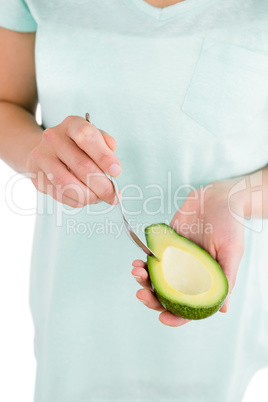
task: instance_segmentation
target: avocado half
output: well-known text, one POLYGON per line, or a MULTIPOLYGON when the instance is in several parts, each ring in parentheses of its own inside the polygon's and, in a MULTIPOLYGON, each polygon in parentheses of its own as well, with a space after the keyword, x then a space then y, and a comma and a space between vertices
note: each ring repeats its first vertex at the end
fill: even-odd
POLYGON ((147 262, 149 275, 153 291, 161 304, 169 311, 175 315, 192 320, 197 320, 206 318, 217 312, 223 305, 228 293, 228 281, 222 269, 215 259, 206 251, 194 243, 178 233, 171 227, 163 223, 153 224, 145 228, 145 233, 147 244, 153 253, 158 257, 159 261, 153 256, 147 256, 147 262))

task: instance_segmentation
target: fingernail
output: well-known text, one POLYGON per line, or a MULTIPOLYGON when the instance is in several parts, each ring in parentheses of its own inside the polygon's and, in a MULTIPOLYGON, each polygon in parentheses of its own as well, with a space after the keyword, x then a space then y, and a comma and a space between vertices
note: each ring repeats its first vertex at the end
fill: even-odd
POLYGON ((120 190, 119 189, 118 194, 121 201, 122 201, 122 194, 120 190))
POLYGON ((138 280, 142 279, 142 277, 141 276, 137 276, 133 275, 134 278, 138 280))
POLYGON ((118 200, 116 196, 115 196, 111 202, 112 205, 114 205, 118 204, 118 200))
POLYGON ((112 164, 109 169, 109 174, 112 176, 118 176, 121 172, 121 166, 117 164, 112 164))
POLYGON ((148 302, 137 297, 139 301, 140 300, 143 304, 148 305, 148 302))

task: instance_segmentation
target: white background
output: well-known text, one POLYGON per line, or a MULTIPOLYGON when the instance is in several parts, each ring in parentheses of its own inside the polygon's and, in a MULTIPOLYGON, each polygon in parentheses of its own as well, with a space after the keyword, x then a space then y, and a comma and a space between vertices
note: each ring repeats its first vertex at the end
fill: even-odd
MULTIPOLYGON (((6 402, 33 401, 36 364, 33 349, 34 330, 29 305, 29 282, 31 249, 35 216, 32 214, 28 216, 19 215, 9 209, 5 200, 5 188, 8 181, 16 173, 0 160, 0 251, 0 295, 1 317, 0 344, 0 377, 1 381, 0 392, 0 401, 6 402)), ((243 402, 268 402, 268 368, 256 373, 249 384, 243 402)), ((36 191, 29 179, 24 179, 14 188, 14 202, 24 209, 34 209, 36 204, 36 191)), ((40 123, 40 112, 38 112, 38 120, 40 123)))

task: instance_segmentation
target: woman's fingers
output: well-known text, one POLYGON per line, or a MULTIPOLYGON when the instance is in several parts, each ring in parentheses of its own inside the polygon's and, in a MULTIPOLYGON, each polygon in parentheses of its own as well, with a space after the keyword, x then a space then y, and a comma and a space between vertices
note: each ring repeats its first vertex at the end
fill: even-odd
POLYGON ((102 134, 105 141, 109 148, 114 152, 117 146, 116 140, 111 136, 103 130, 99 129, 99 130, 102 134))
POLYGON ((111 175, 112 176, 118 176, 121 172, 121 165, 118 158, 114 152, 110 149, 105 140, 101 132, 94 125, 89 123, 83 118, 80 119, 75 116, 70 116, 65 119, 67 127, 67 132, 68 134, 78 146, 80 148, 91 158, 102 171, 111 175))
POLYGON ((132 269, 132 274, 138 283, 143 287, 148 289, 152 289, 151 283, 147 272, 145 269, 141 268, 133 270, 132 269))
POLYGON ((229 304, 230 300, 230 296, 231 292, 229 292, 227 297, 223 305, 219 311, 225 313, 228 311, 229 304))
POLYGON ((136 293, 137 298, 146 306, 151 309, 162 312, 159 316, 159 320, 165 325, 176 327, 183 325, 190 321, 190 320, 179 317, 166 310, 157 299, 151 290, 145 289, 139 289, 136 293))
MULTIPOLYGON (((57 192, 72 199, 78 203, 83 205, 88 204, 94 204, 99 202, 97 195, 92 191, 72 174, 62 162, 55 156, 49 156, 41 154, 38 148, 34 152, 38 151, 38 155, 33 155, 33 158, 36 158, 39 168, 46 174, 47 178, 53 185, 56 188, 57 192)), ((42 175, 40 171, 37 178, 38 182, 42 179, 42 175)))
POLYGON ((134 267, 141 267, 145 268, 146 264, 143 260, 137 259, 138 260, 134 260, 132 264, 134 267))
POLYGON ((145 288, 152 289, 151 283, 149 277, 147 270, 145 269, 146 265, 147 264, 143 261, 141 260, 134 260, 132 264, 134 268, 133 268, 131 272, 134 277, 139 284, 145 288))
POLYGON ((165 325, 176 327, 183 325, 190 321, 186 319, 176 316, 165 309, 157 299, 153 292, 149 278, 147 270, 145 268, 147 264, 143 261, 138 259, 134 260, 132 264, 134 268, 131 272, 137 281, 145 289, 139 289, 136 293, 137 298, 147 307, 157 311, 161 311, 161 314, 159 316, 159 320, 165 325))
POLYGON ((244 251, 244 240, 242 235, 241 235, 221 245, 221 246, 217 253, 217 260, 227 278, 229 286, 229 289, 227 297, 220 311, 221 312, 226 313, 228 309, 230 298, 231 293, 235 285, 236 279, 237 274, 239 267, 244 251))
POLYGON ((159 316, 159 320, 165 325, 171 326, 173 327, 177 327, 185 324, 192 320, 185 319, 181 317, 176 316, 170 312, 165 309, 157 299, 151 290, 145 289, 139 289, 136 293, 137 298, 146 306, 151 309, 162 312, 159 316))
POLYGON ((168 311, 163 311, 159 316, 159 320, 165 325, 171 326, 172 327, 176 327, 181 326, 191 321, 192 320, 185 319, 181 317, 176 316, 168 311))
POLYGON ((135 267, 134 268, 131 272, 137 281, 144 289, 139 289, 136 293, 137 298, 141 301, 148 307, 155 310, 160 311, 166 310, 164 308, 159 302, 155 296, 152 290, 151 284, 148 273, 145 268, 146 267, 146 263, 144 261, 140 260, 136 260, 131 264, 135 267))
POLYGON ((159 311, 164 311, 165 309, 160 303, 157 299, 152 291, 153 290, 145 289, 139 289, 136 293, 137 298, 147 306, 148 308, 159 311))
POLYGON ((36 188, 42 193, 47 194, 54 198, 57 201, 69 206, 73 208, 80 208, 84 206, 84 205, 79 203, 78 201, 71 198, 63 194, 58 192, 52 183, 48 180, 46 175, 45 173, 40 171, 39 178, 32 178, 32 181, 36 188))
POLYGON ((77 178, 94 192, 97 196, 97 197, 103 201, 113 205, 117 203, 117 199, 111 182, 108 178, 99 168, 91 158, 83 151, 70 139, 66 137, 66 141, 62 145, 56 148, 56 153, 60 160, 70 168, 77 178))
MULTIPOLYGON (((109 173, 112 176, 118 176, 121 172, 121 165, 114 151, 116 147, 116 142, 114 138, 104 131, 97 129, 95 125, 88 122, 83 118, 79 116, 68 116, 58 125, 44 130, 40 144, 32 150, 28 163, 30 171, 37 175, 45 173, 47 175, 48 185, 50 181, 56 189, 55 196, 56 199, 74 200, 77 205, 95 204, 101 200, 113 205, 118 203, 116 195, 112 184, 105 173, 109 173)), ((38 185, 38 178, 35 186, 38 190, 46 192, 44 186, 38 185)), ((74 203, 69 200, 68 205, 74 203)), ((118 196, 122 198, 120 191, 118 196)))

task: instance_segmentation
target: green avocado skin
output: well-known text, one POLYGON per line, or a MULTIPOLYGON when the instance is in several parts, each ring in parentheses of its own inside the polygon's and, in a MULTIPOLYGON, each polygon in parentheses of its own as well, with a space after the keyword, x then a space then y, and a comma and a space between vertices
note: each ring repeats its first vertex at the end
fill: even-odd
POLYGON ((197 320, 204 319, 212 315, 218 311, 222 306, 224 303, 225 298, 221 303, 211 307, 207 308, 194 308, 189 306, 185 306, 185 308, 183 305, 175 304, 169 300, 158 293, 154 287, 152 283, 151 283, 155 295, 162 306, 175 315, 186 319, 193 320, 197 320))

